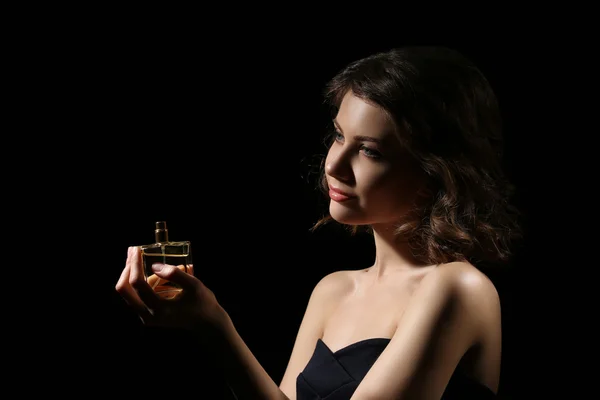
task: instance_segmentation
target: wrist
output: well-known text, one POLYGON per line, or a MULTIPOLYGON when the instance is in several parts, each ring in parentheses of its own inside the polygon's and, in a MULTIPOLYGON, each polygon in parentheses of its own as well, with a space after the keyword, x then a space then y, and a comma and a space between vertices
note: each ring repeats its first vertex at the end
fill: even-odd
POLYGON ((220 304, 216 303, 214 305, 210 305, 210 309, 204 309, 199 317, 191 327, 199 336, 202 339, 206 341, 214 341, 214 339, 219 339, 227 336, 227 332, 230 331, 233 324, 229 315, 223 307, 220 304))
POLYGON ((224 334, 233 328, 233 324, 232 320, 230 316, 227 312, 221 305, 217 303, 212 311, 211 316, 211 324, 215 330, 219 332, 220 334, 224 334))

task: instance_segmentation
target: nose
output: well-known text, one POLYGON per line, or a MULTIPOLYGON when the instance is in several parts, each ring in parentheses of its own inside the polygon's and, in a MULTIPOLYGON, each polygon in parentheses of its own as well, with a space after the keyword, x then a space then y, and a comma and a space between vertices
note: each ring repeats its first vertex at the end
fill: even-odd
POLYGON ((347 183, 352 180, 352 171, 351 162, 349 154, 341 150, 331 150, 328 154, 325 165, 325 170, 326 174, 336 179, 347 183))

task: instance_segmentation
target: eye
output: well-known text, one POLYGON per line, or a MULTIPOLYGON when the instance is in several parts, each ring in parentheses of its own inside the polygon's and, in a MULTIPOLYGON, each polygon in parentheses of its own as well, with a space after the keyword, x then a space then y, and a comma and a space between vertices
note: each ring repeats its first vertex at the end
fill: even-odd
POLYGON ((366 156, 373 159, 379 159, 382 157, 381 153, 376 150, 373 149, 363 145, 362 147, 361 145, 361 150, 365 156, 366 156))
MULTIPOLYGON (((364 145, 360 145, 359 150, 367 157, 373 159, 380 159, 383 155, 378 151, 372 148, 368 147, 364 145)), ((334 142, 343 143, 345 138, 343 134, 336 130, 332 133, 334 142)))

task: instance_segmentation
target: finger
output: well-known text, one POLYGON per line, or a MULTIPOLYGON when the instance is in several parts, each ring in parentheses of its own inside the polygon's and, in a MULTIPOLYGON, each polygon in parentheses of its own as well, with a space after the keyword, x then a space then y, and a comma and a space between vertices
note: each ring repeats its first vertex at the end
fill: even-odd
MULTIPOLYGON (((150 287, 153 288, 155 292, 159 292, 158 288, 168 282, 167 280, 159 277, 156 274, 152 274, 146 279, 150 287)), ((182 265, 178 265, 177 268, 185 272, 186 270, 186 266, 182 265)), ((191 265, 189 265, 187 269, 188 273, 193 274, 193 269, 191 269, 191 265)))
POLYGON ((147 281, 150 287, 151 287, 154 289, 163 282, 165 281, 157 276, 158 275, 152 274, 147 279, 147 281))
POLYGON ((116 285, 115 288, 117 292, 121 293, 125 291, 129 285, 129 264, 131 249, 129 246, 128 251, 128 256, 126 261, 126 265, 122 272, 121 273, 116 285))
POLYGON ((128 253, 128 258, 125 266, 115 287, 116 291, 121 295, 125 302, 135 310, 139 314, 142 319, 147 318, 151 315, 150 314, 146 306, 137 295, 129 283, 130 269, 130 260, 131 248, 129 248, 128 253))
POLYGON ((179 285, 183 289, 189 291, 197 289, 200 282, 199 280, 189 273, 189 269, 182 265, 177 266, 165 264, 157 264, 152 265, 153 272, 159 277, 179 285))
POLYGON ((129 282, 143 303, 152 310, 157 309, 160 305, 160 299, 146 280, 144 276, 140 250, 139 247, 133 247, 131 253, 129 266, 130 264, 129 282))
POLYGON ((129 265, 123 270, 122 276, 127 282, 125 286, 117 286, 117 290, 124 300, 140 317, 144 322, 149 321, 152 315, 148 308, 144 303, 139 297, 134 289, 129 285, 127 276, 129 275, 129 265))

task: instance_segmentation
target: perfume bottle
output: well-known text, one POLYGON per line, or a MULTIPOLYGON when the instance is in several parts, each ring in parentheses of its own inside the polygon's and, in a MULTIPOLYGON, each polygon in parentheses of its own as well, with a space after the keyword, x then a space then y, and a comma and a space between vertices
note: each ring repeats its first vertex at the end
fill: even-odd
POLYGON ((152 272, 152 265, 158 263, 176 266, 185 272, 192 275, 194 274, 191 254, 191 243, 188 241, 170 241, 166 221, 157 221, 155 228, 155 243, 140 246, 142 257, 144 274, 146 280, 153 289, 161 298, 168 299, 174 299, 180 294, 182 290, 180 286, 174 283, 158 277, 152 272))

